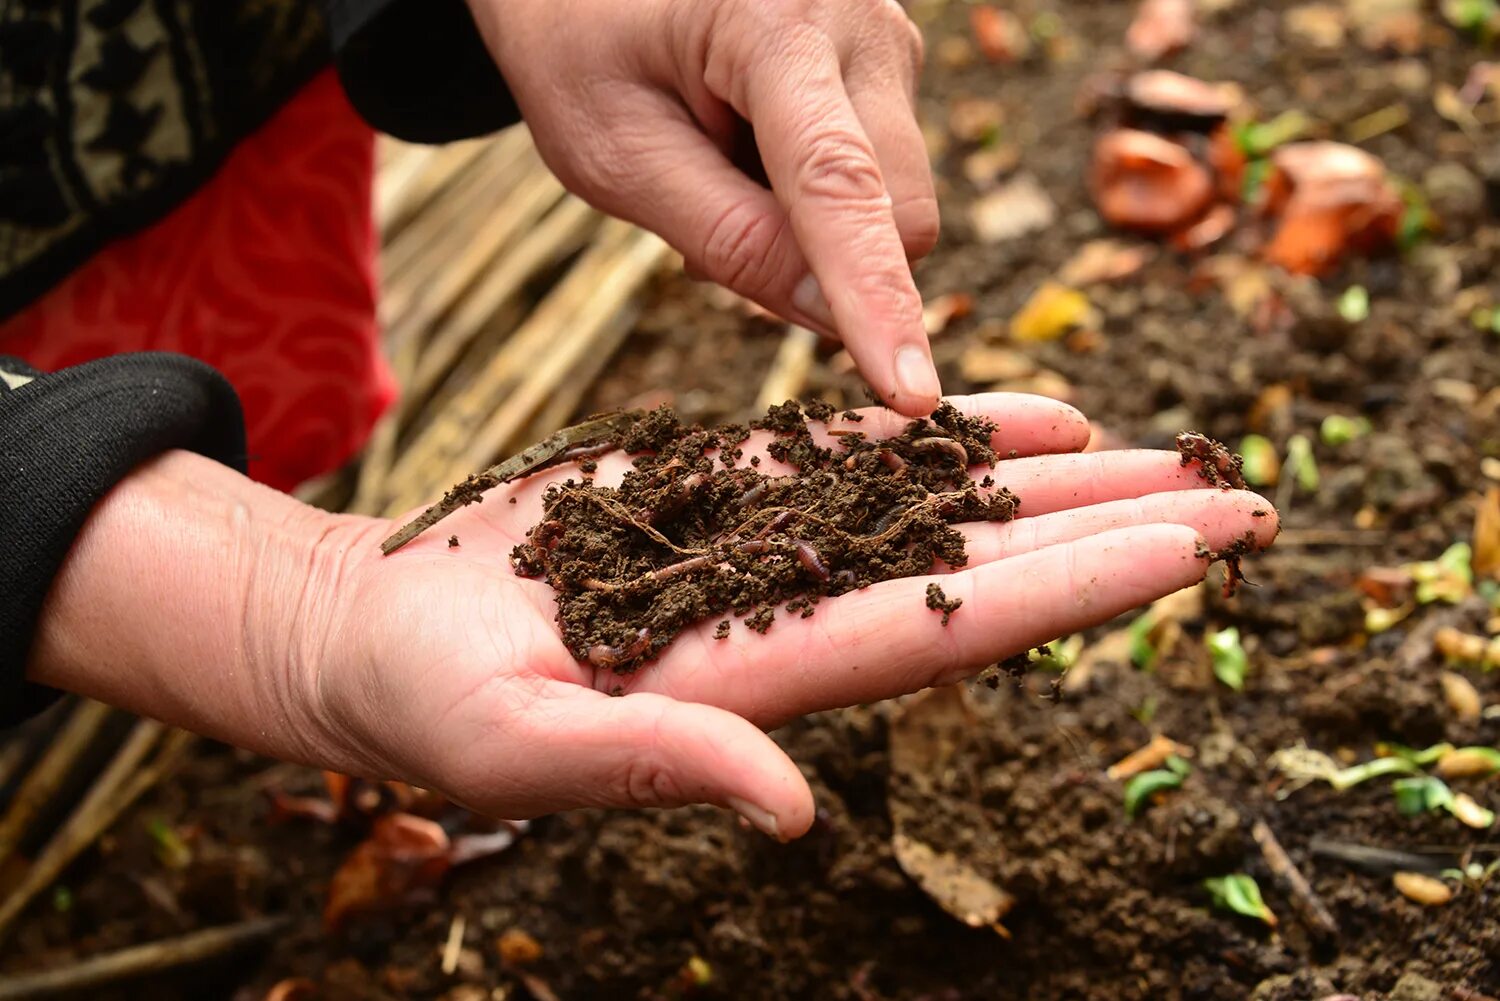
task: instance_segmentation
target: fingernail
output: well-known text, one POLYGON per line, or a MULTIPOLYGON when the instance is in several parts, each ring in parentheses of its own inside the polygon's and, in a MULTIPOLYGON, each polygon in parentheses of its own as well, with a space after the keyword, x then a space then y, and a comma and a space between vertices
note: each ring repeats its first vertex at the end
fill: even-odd
POLYGON ((907 344, 897 349, 894 358, 895 375, 897 391, 904 396, 921 400, 934 400, 939 397, 941 391, 936 372, 928 355, 915 345, 907 344))
POLYGON ((832 331, 835 326, 833 314, 819 283, 815 275, 810 273, 798 283, 792 294, 792 305, 809 319, 832 331))
POLYGON ((741 799, 731 797, 728 801, 731 808, 753 826, 768 836, 780 840, 779 827, 776 817, 761 807, 741 799))

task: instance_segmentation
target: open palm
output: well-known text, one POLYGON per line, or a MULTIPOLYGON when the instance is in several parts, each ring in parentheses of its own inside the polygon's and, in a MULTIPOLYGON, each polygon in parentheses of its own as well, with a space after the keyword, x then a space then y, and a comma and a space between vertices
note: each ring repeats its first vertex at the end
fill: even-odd
MULTIPOLYGON (((712 639, 713 620, 686 631, 653 662, 622 678, 574 660, 559 636, 551 587, 513 573, 508 553, 540 518, 545 487, 579 471, 559 466, 495 490, 389 558, 375 544, 395 526, 363 519, 349 524, 351 546, 337 591, 341 608, 319 661, 320 700, 347 752, 372 772, 437 788, 483 813, 519 817, 582 806, 668 806, 705 801, 734 809, 768 833, 788 838, 804 833, 814 819, 811 791, 798 769, 763 731, 801 714, 888 698, 968 677, 990 663, 1096 623, 1198 581, 1207 573, 1203 548, 1221 549, 1250 532, 1267 545, 1278 531, 1274 511, 1255 493, 1212 489, 1173 452, 1129 451, 1082 454, 1090 427, 1076 410, 1043 398, 1007 393, 952 398, 961 411, 995 421, 994 449, 1017 457, 982 469, 1022 499, 1016 522, 964 524, 971 562, 963 570, 936 569, 933 576, 888 581, 820 603, 812 618, 781 616, 764 636, 736 626, 725 640, 712 639), (924 604, 926 585, 935 579, 963 605, 946 627, 924 604)), ((899 433, 906 420, 888 411, 868 410, 858 428, 874 437, 899 433)), ((600 459, 597 482, 617 483, 629 459, 617 454, 600 459)), ((786 472, 764 454, 769 435, 759 433, 743 446, 769 473, 786 472)))

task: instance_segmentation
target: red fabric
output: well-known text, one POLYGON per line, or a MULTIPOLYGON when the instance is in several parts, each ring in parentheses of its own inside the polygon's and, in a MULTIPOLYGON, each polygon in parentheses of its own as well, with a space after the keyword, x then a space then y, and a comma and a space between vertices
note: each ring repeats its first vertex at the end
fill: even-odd
POLYGON ((251 476, 281 490, 337 468, 358 452, 376 420, 395 397, 395 384, 379 349, 376 311, 378 242, 372 215, 374 135, 355 113, 331 69, 315 79, 258 131, 239 144, 212 180, 153 227, 111 244, 36 303, 0 326, 0 353, 18 356, 41 370, 54 370, 115 353, 156 350, 185 353, 214 365, 236 387, 245 408, 251 476))

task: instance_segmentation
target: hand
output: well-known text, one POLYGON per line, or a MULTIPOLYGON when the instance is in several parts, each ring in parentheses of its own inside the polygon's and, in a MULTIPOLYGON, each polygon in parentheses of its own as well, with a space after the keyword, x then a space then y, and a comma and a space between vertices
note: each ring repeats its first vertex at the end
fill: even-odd
POLYGON ((914 89, 922 58, 921 36, 896 0, 470 0, 471 9, 533 132, 543 158, 569 188, 601 209, 654 230, 683 254, 691 272, 710 278, 796 322, 843 338, 860 370, 889 406, 912 417, 932 412, 940 391, 908 262, 930 252, 938 237, 938 211, 925 146, 913 113, 914 89), (766 176, 770 191, 734 162, 749 129, 766 176))
MULTIPOLYGON (((685 632, 654 662, 623 678, 575 661, 560 642, 549 585, 513 574, 507 555, 541 517, 541 496, 548 483, 579 473, 574 467, 555 468, 495 490, 388 558, 375 548, 397 523, 350 519, 324 545, 341 557, 318 561, 339 570, 313 590, 335 598, 320 639, 304 645, 331 756, 373 776, 397 776, 447 793, 481 812, 518 818, 578 806, 666 806, 705 801, 734 809, 766 832, 786 838, 803 834, 813 819, 812 793, 799 770, 763 731, 804 713, 883 699, 962 679, 998 660, 1099 622, 1201 580, 1207 570, 1200 543, 1220 549, 1249 532, 1268 545, 1278 529, 1274 513, 1258 494, 1212 489, 1173 452, 1129 451, 1073 455, 1089 438, 1087 421, 1066 406, 1036 397, 993 394, 953 400, 962 409, 997 421, 996 451, 1024 456, 972 472, 991 475, 1021 497, 1023 519, 966 525, 971 563, 962 572, 890 581, 822 602, 811 619, 780 615, 764 637, 737 624, 726 640, 712 640, 713 620, 685 632), (946 628, 923 604, 931 580, 964 602, 946 628), (602 694, 620 685, 623 698, 602 694)), ((869 410, 857 428, 875 436, 898 433, 905 422, 888 411, 869 410)), ((617 482, 629 460, 616 453, 600 461, 598 482, 617 482)), ((744 445, 773 473, 762 433, 744 445)))

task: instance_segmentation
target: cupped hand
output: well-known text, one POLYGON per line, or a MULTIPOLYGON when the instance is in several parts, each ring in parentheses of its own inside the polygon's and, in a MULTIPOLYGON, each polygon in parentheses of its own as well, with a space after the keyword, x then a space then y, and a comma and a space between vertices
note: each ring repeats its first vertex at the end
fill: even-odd
MULTIPOLYGON (((969 564, 962 570, 884 582, 819 603, 813 617, 779 616, 765 636, 736 625, 725 640, 712 639, 713 620, 686 631, 653 662, 624 677, 605 676, 568 654, 554 621, 554 594, 545 582, 515 576, 507 556, 541 515, 545 486, 580 473, 575 466, 556 467, 495 490, 388 558, 376 546, 396 523, 363 519, 345 521, 324 543, 340 552, 336 579, 321 585, 338 603, 325 633, 310 649, 320 712, 340 746, 339 759, 357 761, 372 775, 402 778, 437 789, 486 814, 519 817, 584 806, 669 806, 703 801, 734 809, 765 832, 786 838, 806 832, 815 810, 807 780, 764 730, 809 712, 884 699, 963 679, 995 662, 1200 581, 1208 570, 1203 548, 1222 549, 1250 532, 1264 546, 1277 534, 1276 514, 1258 494, 1211 488, 1173 452, 1131 451, 1078 454, 1089 438, 1089 424, 1072 408, 1035 396, 990 394, 952 399, 961 410, 996 421, 995 450, 1019 456, 970 473, 990 476, 1021 498, 1021 517, 1012 522, 967 524, 969 564), (924 606, 926 586, 934 580, 963 604, 947 624, 924 606)), ((875 437, 899 433, 905 422, 887 410, 869 410, 857 428, 875 437)), ((617 453, 600 461, 597 482, 618 481, 629 461, 617 453)), ((762 432, 743 446, 775 474, 762 432)))
POLYGON ((842 336, 861 372, 889 405, 913 417, 931 412, 940 394, 908 261, 929 253, 938 238, 938 211, 926 151, 912 106, 922 55, 921 35, 894 0, 472 0, 471 8, 548 164, 568 187, 598 207, 655 231, 682 253, 691 269, 802 325, 842 336))

